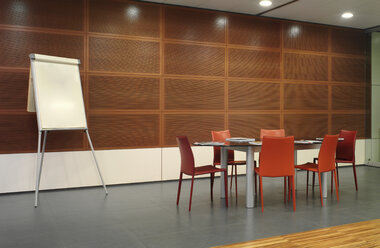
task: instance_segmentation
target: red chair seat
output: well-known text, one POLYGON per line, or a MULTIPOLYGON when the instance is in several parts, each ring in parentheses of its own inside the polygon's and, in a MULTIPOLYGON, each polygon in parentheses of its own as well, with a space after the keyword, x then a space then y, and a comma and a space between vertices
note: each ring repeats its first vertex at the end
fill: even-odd
POLYGON ((220 169, 211 165, 208 165, 204 166, 194 167, 194 174, 197 175, 212 173, 220 172, 224 172, 226 170, 224 169, 220 169))
MULTIPOLYGON (((228 161, 227 164, 230 165, 246 165, 246 161, 228 161)), ((214 165, 221 165, 221 163, 219 162, 214 162, 214 165)))
POLYGON ((335 162, 338 163, 352 163, 355 161, 349 160, 336 159, 335 162))
POLYGON ((302 169, 302 170, 306 170, 316 172, 318 172, 318 165, 313 163, 305 163, 307 164, 300 165, 296 165, 295 168, 302 169))

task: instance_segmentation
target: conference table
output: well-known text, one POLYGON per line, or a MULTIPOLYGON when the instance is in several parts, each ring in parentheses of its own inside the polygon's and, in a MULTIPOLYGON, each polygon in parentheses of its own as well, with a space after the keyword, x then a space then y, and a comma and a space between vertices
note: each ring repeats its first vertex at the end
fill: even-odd
MULTIPOLYGON (((246 153, 246 208, 253 208, 255 204, 254 203, 254 168, 255 152, 261 152, 261 142, 236 142, 230 141, 225 143, 217 142, 195 142, 194 145, 199 146, 216 146, 221 148, 221 168, 227 168, 228 150, 234 150, 241 151, 246 153)), ((321 145, 321 141, 295 141, 294 158, 295 163, 297 164, 297 151, 300 150, 319 149, 321 145)), ((322 192, 323 198, 327 198, 327 172, 321 173, 322 188, 322 192)), ((220 177, 220 194, 221 198, 224 198, 224 177, 220 177)), ((297 169, 295 172, 295 189, 297 189, 297 169)))

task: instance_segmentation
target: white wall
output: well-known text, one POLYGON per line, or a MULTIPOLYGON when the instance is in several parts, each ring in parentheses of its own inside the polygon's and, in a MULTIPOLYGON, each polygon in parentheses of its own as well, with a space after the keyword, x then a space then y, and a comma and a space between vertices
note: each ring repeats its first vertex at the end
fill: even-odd
MULTIPOLYGON (((145 182, 179 179, 180 158, 178 148, 153 148, 151 149, 136 149, 96 151, 96 155, 106 184, 117 184, 145 182)), ((93 159, 89 151, 80 151, 76 152, 62 152, 46 153, 41 179, 40 189, 55 189, 90 186, 100 185, 100 180, 97 173, 93 159)), ((0 193, 30 191, 34 190, 35 182, 36 154, 6 154, 0 155, 0 193)), ((211 147, 193 147, 196 165, 211 164, 213 155, 211 147)), ((356 164, 365 164, 365 140, 358 140, 356 147, 356 164)), ((298 151, 298 164, 310 161, 318 155, 318 150, 298 151)), ((235 152, 236 159, 245 160, 245 154, 241 152, 235 152)), ((245 173, 245 166, 239 166, 239 173, 245 173)), ((257 153, 254 158, 258 158, 257 153)))

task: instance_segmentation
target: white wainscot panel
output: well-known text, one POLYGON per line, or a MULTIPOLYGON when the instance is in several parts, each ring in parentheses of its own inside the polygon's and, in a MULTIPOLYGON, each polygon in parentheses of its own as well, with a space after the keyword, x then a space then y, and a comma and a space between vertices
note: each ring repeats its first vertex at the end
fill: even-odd
MULTIPOLYGON (((151 149, 106 150, 104 151, 95 151, 102 174, 107 185, 116 184, 156 181, 161 181, 161 148, 153 148, 151 149)), ((44 163, 42 171, 40 189, 54 189, 89 186, 95 186, 101 184, 92 155, 90 151, 80 151, 76 152, 50 152, 45 154, 44 163)), ((12 154, 0 155, 0 193, 28 191, 33 191, 35 188, 36 153, 32 154, 12 154)))

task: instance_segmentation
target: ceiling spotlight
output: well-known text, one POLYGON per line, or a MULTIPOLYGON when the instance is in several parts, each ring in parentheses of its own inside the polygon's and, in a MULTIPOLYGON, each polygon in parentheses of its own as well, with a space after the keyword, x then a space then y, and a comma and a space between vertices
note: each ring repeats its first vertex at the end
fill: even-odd
POLYGON ((352 18, 353 17, 353 13, 349 12, 346 12, 342 14, 341 17, 347 19, 352 18))
POLYGON ((272 2, 269 0, 263 0, 259 2, 260 5, 264 7, 267 7, 272 5, 272 2))

